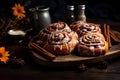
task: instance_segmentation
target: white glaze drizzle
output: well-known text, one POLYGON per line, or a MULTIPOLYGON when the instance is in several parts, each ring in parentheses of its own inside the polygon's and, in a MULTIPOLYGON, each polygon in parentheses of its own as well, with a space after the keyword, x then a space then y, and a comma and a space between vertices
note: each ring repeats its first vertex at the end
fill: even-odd
POLYGON ((95 55, 94 46, 90 46, 89 48, 92 52, 94 56, 95 55))
POLYGON ((53 45, 54 49, 54 51, 55 51, 57 47, 61 50, 62 50, 62 45, 53 45))
POLYGON ((99 45, 98 47, 100 51, 100 56, 102 53, 102 47, 99 45))
POLYGON ((69 49, 68 44, 66 43, 65 44, 68 51, 69 49))

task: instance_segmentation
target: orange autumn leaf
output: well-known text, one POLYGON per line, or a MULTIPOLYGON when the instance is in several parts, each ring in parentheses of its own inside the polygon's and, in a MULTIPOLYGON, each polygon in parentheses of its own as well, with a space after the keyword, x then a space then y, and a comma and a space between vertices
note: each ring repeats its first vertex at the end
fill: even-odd
POLYGON ((8 57, 11 55, 7 53, 9 52, 5 50, 5 47, 0 47, 0 61, 5 63, 10 59, 8 57))
POLYGON ((20 4, 16 4, 14 5, 16 6, 12 7, 13 13, 13 15, 17 17, 19 19, 23 19, 26 15, 25 16, 25 11, 24 6, 23 6, 20 4))

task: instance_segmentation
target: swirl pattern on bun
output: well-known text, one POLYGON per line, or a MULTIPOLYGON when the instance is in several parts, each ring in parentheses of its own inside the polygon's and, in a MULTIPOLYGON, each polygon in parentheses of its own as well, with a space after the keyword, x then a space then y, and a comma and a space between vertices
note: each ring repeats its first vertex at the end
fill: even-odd
POLYGON ((48 41, 44 46, 45 49, 52 53, 56 55, 64 55, 69 54, 73 51, 75 47, 78 42, 79 41, 75 38, 73 38, 69 35, 67 34, 69 33, 63 32, 56 32, 52 33, 48 38, 48 41))
POLYGON ((42 46, 45 44, 48 39, 48 38, 52 33, 57 32, 66 32, 70 37, 78 39, 78 36, 76 32, 72 31, 68 25, 64 22, 55 22, 57 23, 53 23, 47 26, 47 27, 40 31, 38 35, 37 36, 38 38, 36 42, 37 43, 42 46))
POLYGON ((108 50, 108 44, 105 40, 104 36, 102 34, 90 33, 85 35, 81 37, 80 37, 78 41, 79 41, 77 45, 78 53, 83 56, 97 56, 105 54, 108 50))
POLYGON ((46 25, 46 29, 45 27, 44 29, 40 31, 39 36, 43 38, 41 39, 47 39, 48 36, 52 33, 56 31, 63 31, 65 29, 70 29, 68 25, 66 23, 62 22, 55 22, 57 23, 53 23, 47 26, 46 25))
POLYGON ((80 37, 90 32, 95 33, 101 33, 101 29, 100 29, 99 25, 92 23, 88 23, 80 21, 78 21, 70 25, 71 29, 77 33, 79 37, 80 37))

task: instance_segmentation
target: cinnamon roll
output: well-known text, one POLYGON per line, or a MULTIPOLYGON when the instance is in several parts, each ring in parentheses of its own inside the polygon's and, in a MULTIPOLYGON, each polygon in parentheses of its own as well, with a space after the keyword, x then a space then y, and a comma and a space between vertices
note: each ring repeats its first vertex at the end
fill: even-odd
POLYGON ((73 51, 75 47, 78 42, 79 41, 75 38, 69 37, 71 36, 67 34, 69 33, 64 32, 60 32, 59 31, 52 33, 48 38, 48 42, 44 45, 44 49, 45 49, 50 52, 54 54, 55 55, 66 55, 72 53, 72 51, 73 51))
POLYGON ((78 36, 76 32, 72 31, 68 25, 64 22, 55 22, 57 23, 53 23, 47 26, 47 27, 40 31, 38 35, 37 34, 38 40, 35 42, 42 46, 44 45, 42 44, 46 44, 45 43, 48 39, 48 38, 52 33, 60 31, 58 32, 65 32, 69 34, 72 38, 77 38, 78 40, 78 36))
POLYGON ((95 33, 101 33, 101 31, 100 26, 94 23, 89 23, 81 21, 78 21, 70 25, 70 28, 77 33, 79 37, 80 37, 90 32, 95 33))
POLYGON ((44 39, 45 39, 52 33, 56 31, 63 31, 65 29, 70 29, 68 25, 66 23, 62 22, 55 22, 57 23, 53 23, 47 26, 47 27, 40 31, 39 36, 43 38, 44 39))
POLYGON ((79 38, 77 46, 77 48, 79 55, 86 56, 97 56, 105 54, 108 50, 108 44, 105 40, 104 36, 101 34, 94 33, 90 33, 88 34, 87 34, 79 38))

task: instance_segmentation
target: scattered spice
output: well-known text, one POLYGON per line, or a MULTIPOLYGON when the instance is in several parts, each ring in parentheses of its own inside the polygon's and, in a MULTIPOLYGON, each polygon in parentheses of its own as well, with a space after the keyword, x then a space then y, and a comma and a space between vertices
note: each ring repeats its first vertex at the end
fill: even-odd
POLYGON ((24 65, 25 65, 25 61, 21 58, 17 58, 15 55, 15 57, 11 57, 9 62, 12 67, 14 67, 18 68, 24 65))
POLYGON ((88 69, 86 65, 84 64, 79 64, 81 65, 77 68, 81 71, 86 71, 88 69))
POLYGON ((100 69, 106 69, 108 65, 108 62, 106 61, 101 61, 97 63, 97 68, 100 69))

